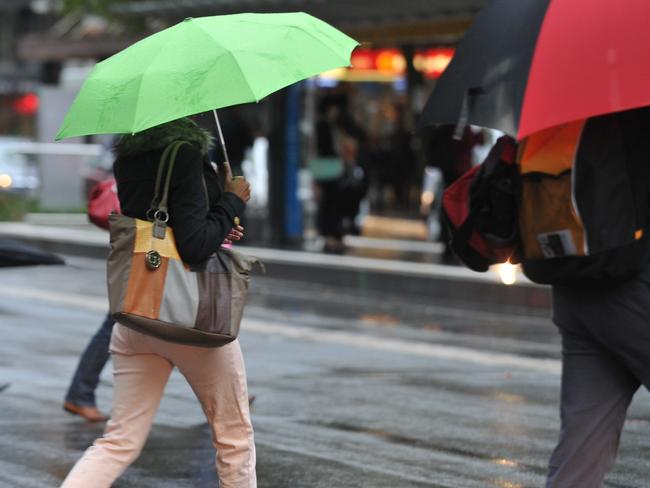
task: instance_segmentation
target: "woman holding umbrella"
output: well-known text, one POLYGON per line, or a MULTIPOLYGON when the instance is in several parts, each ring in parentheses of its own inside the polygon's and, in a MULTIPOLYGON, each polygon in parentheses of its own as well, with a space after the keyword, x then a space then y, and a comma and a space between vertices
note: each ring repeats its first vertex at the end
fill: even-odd
MULTIPOLYGON (((183 141, 171 175, 168 216, 180 257, 187 264, 202 262, 226 241, 240 239, 243 234, 238 221, 250 196, 249 184, 241 177, 233 177, 228 163, 224 168, 222 185, 207 156, 210 138, 186 117, 211 110, 259 100, 284 87, 327 70, 349 65, 351 52, 359 44, 331 26, 307 14, 298 12, 277 14, 241 14, 191 18, 148 37, 98 64, 82 87, 61 126, 57 139, 92 134, 125 134, 116 145, 115 173, 122 212, 128 217, 145 219, 154 193, 157 165, 165 148, 175 141, 183 141), (205 208, 205 180, 210 206, 205 208)), ((171 343, 116 325, 111 342, 115 375, 114 406, 104 436, 89 448, 65 480, 62 487, 106 488, 136 459, 145 441, 166 382, 173 367, 177 366, 191 385, 202 406, 212 430, 221 488, 254 488, 256 484, 253 432, 250 420, 244 365, 237 340, 219 348, 202 348, 171 343)), ((222 146, 227 159, 222 132, 216 119, 222 146)))
MULTIPOLYGON (((217 465, 221 486, 225 488, 256 487, 255 448, 249 410, 245 368, 238 340, 219 348, 207 348, 171 343, 116 324, 110 346, 113 359, 115 384, 112 413, 103 436, 89 448, 64 481, 62 487, 109 487, 138 456, 146 440, 166 383, 174 367, 178 367, 192 387, 210 424, 214 446, 217 451, 217 465)), ((153 195, 158 162, 164 149, 173 141, 187 141, 178 153, 172 174, 169 205, 169 223, 173 227, 179 252, 184 262, 190 264, 201 262, 218 249, 224 241, 241 239, 244 230, 236 223, 250 197, 250 186, 242 177, 233 178, 228 165, 221 183, 207 156, 211 138, 191 120, 185 117, 136 134, 121 137, 115 147, 116 158, 114 166, 122 212, 129 217, 145 219, 153 195), (206 185, 210 204, 206 209, 203 179, 206 185)))

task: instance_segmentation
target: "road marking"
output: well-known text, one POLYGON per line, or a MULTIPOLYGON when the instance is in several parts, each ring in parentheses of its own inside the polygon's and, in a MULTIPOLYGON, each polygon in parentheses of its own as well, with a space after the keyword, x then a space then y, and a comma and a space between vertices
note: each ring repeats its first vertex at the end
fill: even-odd
MULTIPOLYGON (((244 317, 242 330, 262 335, 282 336, 291 339, 340 345, 344 346, 403 354, 407 355, 449 360, 486 366, 492 366, 523 369, 554 374, 559 374, 561 370, 560 360, 531 358, 513 354, 485 352, 469 348, 418 342, 392 338, 390 339, 361 334, 327 330, 306 326, 288 326, 280 323, 244 317)), ((70 306, 95 311, 106 311, 108 307, 107 298, 72 293, 56 292, 31 288, 23 288, 0 285, 0 296, 44 301, 59 305, 70 306)))
MULTIPOLYGON (((508 323, 526 321, 527 326, 536 325, 534 326, 548 327, 551 323, 549 317, 536 315, 526 314, 522 312, 509 311, 505 314, 488 310, 481 310, 469 308, 451 307, 446 306, 436 303, 436 306, 429 305, 438 314, 446 315, 453 318, 478 319, 483 320, 487 319, 494 320, 498 320, 502 323, 508 323)), ((322 298, 316 298, 312 295, 319 293, 318 288, 297 288, 294 283, 276 279, 272 279, 273 283, 269 292, 274 295, 317 299, 322 301, 322 298), (288 290, 283 292, 283 287, 288 290)), ((352 304, 357 303, 359 299, 357 296, 342 295, 337 297, 337 303, 352 304)), ((420 303, 416 306, 423 308, 426 306, 420 303)))
POLYGON ((475 350, 475 349, 402 340, 393 338, 389 339, 360 334, 332 331, 301 326, 302 327, 287 326, 272 322, 268 322, 257 319, 245 318, 241 328, 248 332, 285 337, 293 339, 325 343, 411 355, 427 357, 434 359, 445 359, 488 366, 503 366, 559 374, 561 369, 561 364, 559 360, 530 358, 506 353, 494 353, 475 350))
POLYGON ((107 298, 79 294, 69 293, 55 292, 47 290, 41 290, 34 288, 23 288, 11 286, 0 285, 0 297, 11 297, 21 299, 34 299, 61 305, 70 306, 95 311, 97 310, 106 312, 108 308, 108 302, 107 298))

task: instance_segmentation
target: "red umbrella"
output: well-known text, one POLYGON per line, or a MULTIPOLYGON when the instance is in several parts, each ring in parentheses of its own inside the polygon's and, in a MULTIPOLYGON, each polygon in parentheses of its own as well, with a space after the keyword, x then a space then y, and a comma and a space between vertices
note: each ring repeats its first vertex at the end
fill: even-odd
POLYGON ((544 128, 579 119, 650 105, 650 61, 647 54, 650 44, 650 0, 626 0, 622 3, 609 0, 491 0, 479 15, 458 48, 456 56, 438 83, 423 113, 421 124, 440 123, 455 123, 466 116, 469 123, 500 129, 520 139, 544 128))
POLYGON ((550 3, 538 40, 530 71, 521 117, 518 136, 523 137, 538 130, 561 123, 597 115, 650 105, 650 60, 648 53, 650 46, 650 2, 646 0, 628 0, 620 3, 610 0, 555 0, 550 3))

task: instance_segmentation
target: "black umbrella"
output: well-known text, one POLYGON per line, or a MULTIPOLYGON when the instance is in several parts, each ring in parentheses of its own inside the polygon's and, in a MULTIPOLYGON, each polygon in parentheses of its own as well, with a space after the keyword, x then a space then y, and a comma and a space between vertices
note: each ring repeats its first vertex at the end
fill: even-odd
POLYGON ((591 0, 489 0, 461 42, 451 63, 439 80, 421 115, 420 125, 468 123, 498 129, 520 139, 546 128, 599 115, 650 105, 650 63, 645 62, 650 38, 648 23, 650 16, 650 0, 627 0, 618 8, 611 2, 595 2, 591 0))
POLYGON ((479 13, 474 23, 460 43, 450 64, 437 82, 433 92, 426 104, 419 122, 421 126, 433 124, 470 124, 498 129, 516 137, 531 61, 540 27, 550 0, 491 0, 479 13))
POLYGON ((53 254, 44 251, 36 247, 11 240, 0 239, 0 267, 26 266, 29 265, 65 264, 64 260, 53 254))

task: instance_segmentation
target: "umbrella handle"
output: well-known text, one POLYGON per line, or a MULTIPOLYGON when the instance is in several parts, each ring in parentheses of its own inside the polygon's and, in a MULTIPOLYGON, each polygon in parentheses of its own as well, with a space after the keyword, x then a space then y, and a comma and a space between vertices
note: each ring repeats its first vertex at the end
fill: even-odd
POLYGON ((469 124, 470 112, 472 107, 471 104, 477 96, 483 95, 487 92, 484 87, 470 87, 465 91, 458 120, 453 135, 453 139, 458 141, 462 140, 465 129, 469 124))
POLYGON ((220 123, 217 113, 216 109, 213 109, 213 112, 215 119, 220 140, 221 145, 225 159, 226 163, 230 164, 225 142, 220 123))

